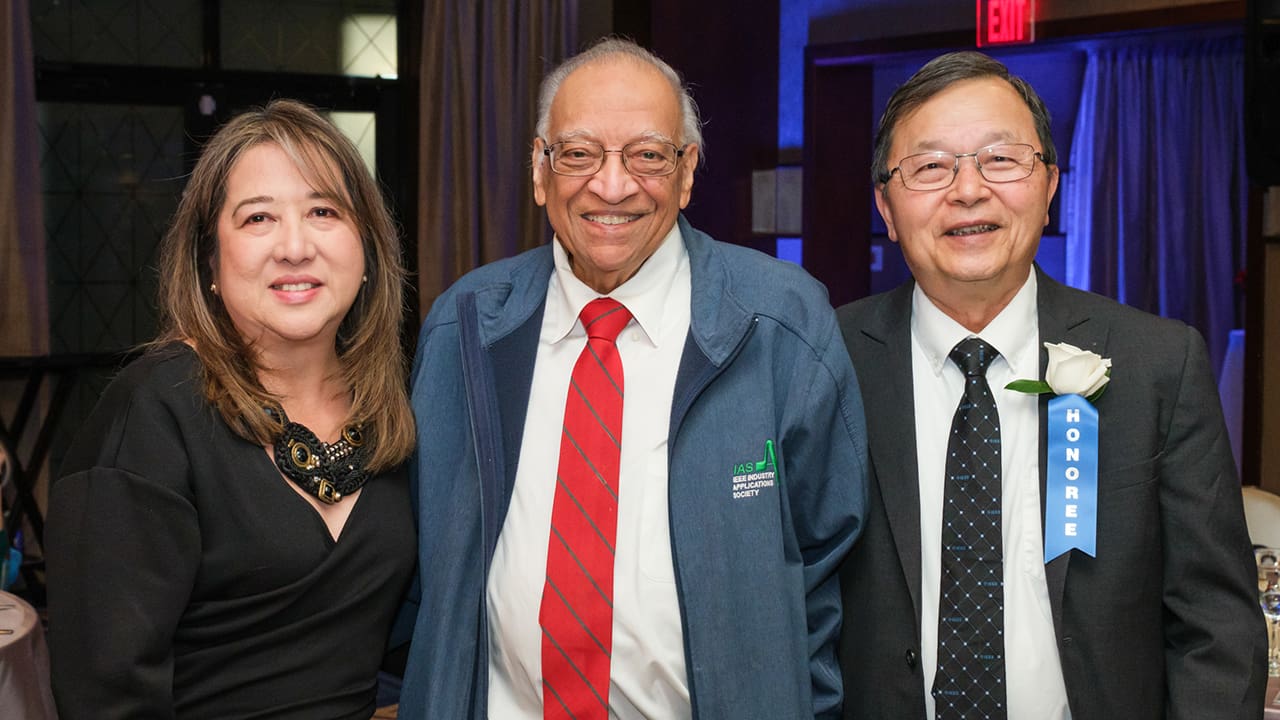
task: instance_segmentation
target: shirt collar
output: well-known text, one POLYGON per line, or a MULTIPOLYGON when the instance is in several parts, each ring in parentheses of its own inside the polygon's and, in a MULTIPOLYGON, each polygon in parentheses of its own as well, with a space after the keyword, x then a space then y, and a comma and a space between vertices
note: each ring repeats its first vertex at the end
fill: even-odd
MULTIPOLYGON (((679 268, 688 262, 688 256, 678 224, 674 224, 654 252, 641 266, 633 276, 607 295, 625 305, 651 345, 657 348, 666 304, 679 268)), ((546 312, 550 314, 553 342, 564 340, 579 325, 577 316, 590 301, 603 296, 584 283, 573 273, 567 254, 557 238, 553 240, 554 271, 548 292, 546 312)))
POLYGON ((928 360, 930 368, 935 375, 940 375, 952 348, 963 339, 976 335, 998 350, 1015 377, 1039 377, 1037 291, 1037 278, 1033 267, 1025 283, 1005 308, 979 333, 973 333, 937 308, 916 283, 912 298, 912 334, 928 360))

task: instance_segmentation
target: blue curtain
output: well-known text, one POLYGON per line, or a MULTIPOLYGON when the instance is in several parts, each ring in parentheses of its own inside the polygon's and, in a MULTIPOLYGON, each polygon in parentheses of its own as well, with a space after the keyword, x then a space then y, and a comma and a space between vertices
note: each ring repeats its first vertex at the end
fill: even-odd
POLYGON ((1066 282, 1151 312, 1185 321, 1204 334, 1216 369, 1220 368, 1231 328, 1238 326, 1234 280, 1245 259, 1247 185, 1243 133, 1243 42, 1238 33, 1227 36, 1184 38, 1179 41, 1145 41, 1124 47, 1100 46, 1090 47, 1069 161, 1063 177, 1063 212, 1066 223, 1066 282))

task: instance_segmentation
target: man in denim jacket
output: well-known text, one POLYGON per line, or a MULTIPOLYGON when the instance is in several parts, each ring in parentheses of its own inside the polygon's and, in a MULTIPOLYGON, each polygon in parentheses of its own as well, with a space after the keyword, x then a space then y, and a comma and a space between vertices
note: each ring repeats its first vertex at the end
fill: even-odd
POLYGON ((415 478, 420 576, 412 591, 416 621, 400 711, 402 718, 534 718, 567 717, 778 719, 838 716, 842 685, 834 654, 841 616, 836 568, 860 532, 865 498, 866 446, 858 385, 823 288, 799 268, 710 238, 679 217, 689 199, 702 140, 695 107, 672 68, 632 43, 607 39, 553 71, 543 84, 532 158, 536 202, 545 207, 556 237, 552 244, 472 271, 436 301, 420 335, 412 392, 420 439, 415 478), (565 398, 587 397, 574 366, 588 340, 578 312, 604 296, 631 315, 615 342, 625 380, 616 479, 601 471, 599 481, 616 493, 616 519, 588 518, 614 560, 607 583, 577 563, 612 611, 611 631, 595 632, 587 611, 553 580, 550 555, 581 557, 558 527, 567 451, 596 463, 569 432, 565 398), (583 647, 575 647, 543 619, 549 612, 568 619, 583 647), (607 662, 603 683, 595 678, 594 648, 607 662), (557 677, 546 667, 568 659, 570 672, 557 677))

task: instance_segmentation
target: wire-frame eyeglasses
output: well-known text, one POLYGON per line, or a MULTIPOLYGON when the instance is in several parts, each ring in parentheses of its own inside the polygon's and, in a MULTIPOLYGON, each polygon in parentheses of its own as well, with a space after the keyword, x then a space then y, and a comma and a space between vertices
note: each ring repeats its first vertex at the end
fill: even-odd
POLYGON ((680 160, 684 155, 686 149, 664 141, 640 141, 627 144, 620 149, 608 150, 598 143, 588 141, 572 140, 553 143, 544 147, 543 154, 549 158, 552 171, 560 175, 580 177, 594 175, 603 167, 605 156, 609 153, 618 153, 626 170, 634 176, 657 177, 669 175, 674 172, 680 160))
POLYGON ((983 179, 993 183, 1007 183, 1025 179, 1033 173, 1037 159, 1044 161, 1044 156, 1029 144, 996 144, 968 153, 928 152, 911 155, 901 159, 898 166, 892 169, 885 178, 885 183, 897 172, 906 188, 918 191, 931 191, 950 187, 958 173, 961 159, 972 156, 983 179))

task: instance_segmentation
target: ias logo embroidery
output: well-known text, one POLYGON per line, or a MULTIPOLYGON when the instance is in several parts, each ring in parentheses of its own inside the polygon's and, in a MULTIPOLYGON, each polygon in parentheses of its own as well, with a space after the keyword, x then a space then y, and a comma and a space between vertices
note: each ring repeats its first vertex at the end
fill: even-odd
POLYGON ((735 500, 749 498, 758 496, 763 488, 774 487, 777 481, 777 471, 774 444, 773 440, 765 440, 764 459, 757 461, 751 461, 734 464, 732 470, 732 495, 735 500))

